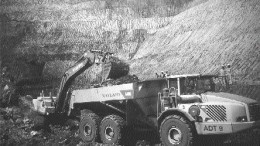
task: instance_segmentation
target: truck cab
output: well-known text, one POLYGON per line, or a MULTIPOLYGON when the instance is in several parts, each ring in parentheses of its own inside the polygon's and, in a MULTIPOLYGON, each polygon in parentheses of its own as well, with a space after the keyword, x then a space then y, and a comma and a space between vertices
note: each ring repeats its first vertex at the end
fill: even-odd
POLYGON ((161 131, 161 136, 165 145, 169 144, 173 145, 181 142, 181 138, 177 137, 188 137, 183 135, 182 128, 178 128, 174 123, 175 118, 171 115, 178 115, 177 118, 183 118, 187 120, 183 123, 194 123, 195 130, 198 135, 223 135, 235 133, 245 130, 260 127, 260 104, 255 100, 240 96, 224 92, 223 91, 229 88, 228 81, 224 78, 211 75, 187 74, 189 75, 175 75, 166 77, 168 86, 159 97, 161 100, 161 106, 158 119, 161 131), (174 121, 170 124, 167 119, 174 121), (172 126, 176 126, 176 128, 169 128, 172 126), (167 132, 162 132, 166 130, 167 132))

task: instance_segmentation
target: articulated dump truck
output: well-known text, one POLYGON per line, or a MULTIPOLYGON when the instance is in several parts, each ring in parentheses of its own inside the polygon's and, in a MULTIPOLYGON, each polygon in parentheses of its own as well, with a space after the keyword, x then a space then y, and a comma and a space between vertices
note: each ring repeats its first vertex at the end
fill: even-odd
MULTIPOLYGON (((65 74, 57 97, 46 97, 42 96, 33 100, 35 108, 38 112, 45 115, 58 114, 65 114, 69 116, 80 116, 79 130, 81 139, 87 143, 99 142, 110 145, 117 144, 127 145, 124 140, 130 137, 129 130, 145 130, 154 132, 158 137, 158 142, 166 146, 179 145, 184 146, 192 145, 198 136, 202 135, 228 135, 246 130, 260 127, 260 105, 257 101, 244 97, 232 94, 216 91, 218 83, 222 84, 224 80, 219 80, 220 82, 216 82, 219 78, 214 75, 186 74, 187 75, 168 75, 161 77, 137 82, 86 89, 76 90, 68 92, 69 85, 63 85, 68 83, 71 75, 67 72, 65 74)), ((95 62, 93 53, 91 51, 89 57, 83 57, 83 62, 89 62, 79 65, 69 70, 75 74, 85 66, 89 66, 95 62)), ((103 58, 107 58, 108 53, 103 53, 103 58)))

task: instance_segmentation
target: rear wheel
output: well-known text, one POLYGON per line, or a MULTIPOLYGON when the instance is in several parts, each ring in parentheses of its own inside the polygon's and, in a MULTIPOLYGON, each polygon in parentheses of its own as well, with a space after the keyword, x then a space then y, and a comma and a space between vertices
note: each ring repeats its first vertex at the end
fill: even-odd
POLYGON ((176 145, 181 146, 191 146, 193 142, 193 138, 192 127, 191 123, 182 117, 177 115, 170 115, 164 119, 160 127, 160 135, 162 144, 166 146, 176 145))
POLYGON ((98 140, 98 132, 100 120, 99 116, 94 113, 89 112, 87 113, 83 113, 81 114, 81 118, 79 128, 79 134, 81 138, 84 142, 94 142, 98 140))
POLYGON ((123 137, 123 129, 125 125, 125 120, 121 117, 117 115, 111 115, 104 117, 102 121, 101 120, 100 129, 100 137, 102 142, 106 144, 119 144, 121 141, 123 137))

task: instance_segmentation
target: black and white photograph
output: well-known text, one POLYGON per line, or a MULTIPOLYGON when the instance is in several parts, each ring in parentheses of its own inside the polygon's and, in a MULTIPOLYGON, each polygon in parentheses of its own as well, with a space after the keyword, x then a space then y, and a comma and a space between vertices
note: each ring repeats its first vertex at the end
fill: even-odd
POLYGON ((6 146, 260 146, 260 0, 0 0, 0 146, 6 146))

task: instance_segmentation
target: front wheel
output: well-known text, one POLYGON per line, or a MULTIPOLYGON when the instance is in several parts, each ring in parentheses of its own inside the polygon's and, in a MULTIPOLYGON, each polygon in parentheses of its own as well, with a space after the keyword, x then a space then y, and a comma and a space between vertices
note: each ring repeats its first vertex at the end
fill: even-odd
POLYGON ((193 142, 193 138, 192 125, 191 123, 182 117, 177 115, 170 115, 164 119, 160 127, 160 133, 161 141, 164 146, 171 146, 175 145, 182 146, 191 146, 193 142))
POLYGON ((102 142, 106 144, 119 144, 121 141, 123 137, 123 129, 125 125, 125 120, 121 117, 117 115, 111 115, 104 117, 102 121, 101 120, 100 129, 100 137, 102 142))

